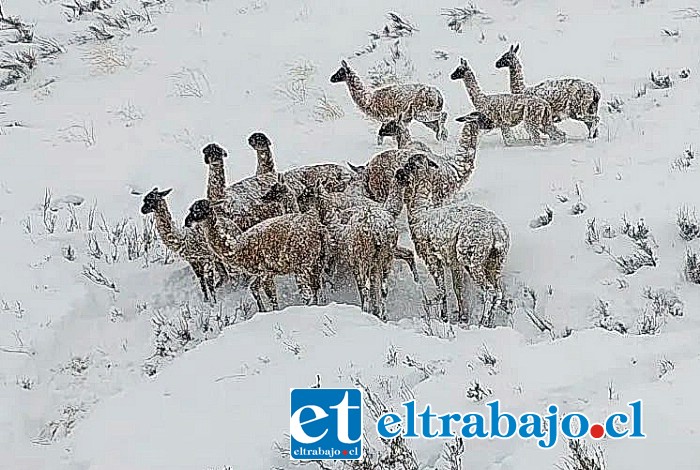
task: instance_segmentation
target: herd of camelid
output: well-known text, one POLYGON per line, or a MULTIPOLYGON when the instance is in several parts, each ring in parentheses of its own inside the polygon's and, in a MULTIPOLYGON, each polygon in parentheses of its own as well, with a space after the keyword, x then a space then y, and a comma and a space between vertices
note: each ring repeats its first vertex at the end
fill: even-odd
POLYGON ((469 312, 464 300, 467 274, 483 292, 484 311, 479 324, 493 326, 493 312, 503 299, 501 276, 510 245, 510 234, 505 224, 492 210, 454 198, 469 180, 474 170, 478 138, 482 132, 500 128, 506 146, 514 143, 512 127, 522 123, 534 145, 544 145, 543 133, 553 142, 563 142, 567 136, 554 124, 566 118, 585 122, 589 139, 597 138, 599 92, 592 83, 576 78, 549 79, 532 86, 525 86, 517 46, 512 46, 496 63, 496 67, 510 69, 510 93, 484 94, 465 58, 450 76, 454 80, 463 80, 475 111, 456 119, 463 124, 456 154, 439 157, 425 143, 412 140, 407 126, 414 119, 432 130, 439 141, 448 139, 442 93, 437 88, 421 84, 392 85, 370 90, 344 60, 329 80, 333 83, 345 82, 356 106, 369 117, 381 123, 377 140, 393 135, 398 147, 374 155, 365 165, 344 167, 336 164, 309 165, 281 172, 276 169, 269 138, 263 133, 253 133, 247 141, 257 154, 256 174, 227 186, 224 164, 227 152, 214 142, 202 149, 208 172, 206 198, 192 203, 183 228, 174 225, 165 197, 171 191, 154 189, 144 197, 142 214, 154 213, 158 233, 166 246, 190 264, 200 283, 205 302, 216 302, 215 290, 235 276, 247 283, 260 311, 268 311, 265 296, 273 310, 279 309, 274 276, 293 275, 305 304, 318 304, 324 280, 331 281, 341 267, 350 270, 356 281, 363 310, 386 320, 387 280, 395 259, 407 262, 416 283, 420 283, 413 250, 398 245, 399 229, 396 222, 405 205, 411 238, 416 252, 434 280, 441 320, 448 321, 445 268, 450 270, 460 323, 469 323, 469 312))

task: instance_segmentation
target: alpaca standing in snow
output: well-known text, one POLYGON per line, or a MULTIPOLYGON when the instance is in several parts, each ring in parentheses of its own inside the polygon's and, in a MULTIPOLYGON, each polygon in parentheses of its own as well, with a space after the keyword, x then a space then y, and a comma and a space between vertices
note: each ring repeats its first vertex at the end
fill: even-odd
POLYGON ((566 135, 553 124, 553 117, 551 108, 546 101, 535 96, 522 94, 484 94, 479 85, 473 72, 464 58, 462 58, 459 65, 451 75, 452 80, 463 80, 473 105, 477 110, 482 112, 492 119, 496 127, 500 127, 505 145, 512 145, 514 140, 511 128, 522 122, 533 143, 537 145, 544 144, 540 133, 545 133, 554 141, 565 141, 566 135))
MULTIPOLYGON (((379 132, 385 136, 396 136, 399 149, 387 150, 376 155, 364 166, 352 166, 353 169, 362 175, 365 181, 366 190, 371 197, 380 202, 385 200, 391 187, 396 170, 407 162, 411 155, 417 152, 427 153, 430 157, 435 157, 427 146, 421 142, 412 140, 404 120, 399 117, 383 124, 379 132)), ((434 183, 434 194, 436 203, 450 196, 460 189, 469 179, 474 169, 477 144, 479 135, 494 128, 494 122, 483 113, 477 111, 455 119, 464 123, 462 129, 456 154, 451 159, 441 162, 439 176, 434 183)))
POLYGON ((526 87, 521 62, 517 55, 520 45, 513 46, 499 58, 495 64, 496 68, 509 68, 511 94, 526 94, 539 97, 548 102, 552 110, 554 123, 567 118, 581 121, 588 127, 588 138, 596 138, 598 134, 598 124, 600 119, 597 114, 601 95, 595 85, 587 81, 577 78, 569 78, 549 79, 542 81, 535 85, 526 87))
MULTIPOLYGON (((403 207, 403 189, 395 183, 385 203, 381 206, 368 199, 366 204, 359 203, 339 210, 336 201, 319 185, 313 190, 307 189, 299 199, 299 205, 302 211, 314 214, 327 227, 330 237, 330 261, 334 264, 342 262, 352 269, 359 293, 362 309, 386 321, 386 298, 388 294, 388 276, 394 259, 397 255, 397 247, 399 232, 395 222, 403 207)), ((416 283, 418 281, 413 252, 403 249, 410 253, 410 262, 416 283)))
MULTIPOLYGON (((280 180, 298 196, 307 187, 313 187, 319 181, 328 192, 343 192, 353 180, 353 174, 341 165, 329 163, 296 167, 281 173, 280 180)), ((271 141, 264 133, 256 132, 249 137, 249 145, 257 152, 257 175, 275 173, 275 163, 271 148, 271 141)))
MULTIPOLYGON (((330 77, 330 83, 346 82, 351 96, 356 105, 370 118, 383 122, 397 117, 403 111, 406 121, 417 120, 435 132, 436 140, 447 140, 447 131, 445 127, 447 113, 443 111, 443 98, 441 93, 437 88, 422 84, 389 85, 374 90, 370 90, 366 88, 357 74, 351 70, 346 61, 342 59, 340 69, 330 77)), ((383 138, 378 135, 378 143, 382 144, 383 138)))
POLYGON ((469 322, 469 314, 465 307, 463 296, 466 287, 465 274, 468 273, 478 286, 484 290, 484 313, 480 324, 491 326, 493 309, 499 305, 503 297, 500 278, 510 244, 510 235, 504 222, 495 214, 482 206, 460 202, 456 202, 435 206, 432 201, 431 174, 438 170, 438 165, 424 154, 415 154, 396 174, 397 180, 406 187, 404 196, 407 208, 410 231, 418 255, 423 259, 437 287, 442 320, 447 320, 447 302, 444 269, 449 268, 452 274, 453 288, 458 302, 459 320, 469 322), (487 300, 488 292, 496 293, 493 303, 487 300))
POLYGON ((224 283, 228 278, 227 272, 223 264, 207 245, 204 235, 200 230, 185 229, 184 231, 175 228, 165 197, 170 193, 171 189, 160 191, 156 187, 144 197, 141 209, 142 214, 154 213, 156 226, 159 235, 165 246, 178 256, 189 263, 199 281, 205 302, 209 302, 211 294, 211 300, 216 301, 214 289, 224 283), (215 284, 215 277, 218 273, 219 281, 215 284))
POLYGON ((279 309, 273 277, 277 275, 294 275, 305 304, 318 304, 320 287, 320 278, 328 243, 328 233, 316 218, 305 214, 288 214, 264 220, 244 232, 217 215, 209 200, 197 200, 191 206, 185 221, 187 227, 202 226, 206 240, 210 247, 224 262, 226 266, 242 270, 254 276, 250 288, 260 311, 266 311, 262 296, 263 292, 268 296, 274 310, 279 309))

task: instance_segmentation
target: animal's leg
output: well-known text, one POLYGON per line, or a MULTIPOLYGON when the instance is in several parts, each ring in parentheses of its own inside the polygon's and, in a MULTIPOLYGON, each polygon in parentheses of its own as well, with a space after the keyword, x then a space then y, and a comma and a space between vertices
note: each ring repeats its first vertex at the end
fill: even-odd
POLYGON ((379 146, 383 145, 383 143, 384 137, 377 132, 377 145, 379 146))
POLYGON ((530 139, 534 145, 544 145, 541 135, 540 131, 537 125, 529 119, 524 120, 524 126, 526 130, 530 137, 530 139))
POLYGON ((415 260, 415 256, 413 251, 409 249, 397 246, 394 253, 395 258, 405 261, 408 265, 410 269, 413 276, 414 282, 420 283, 419 277, 415 260))
POLYGON ((217 302, 215 291, 215 266, 209 265, 206 269, 206 273, 205 277, 207 286, 209 292, 213 303, 217 302))
POLYGON ((447 308, 447 302, 446 289, 444 275, 444 270, 442 262, 437 258, 432 258, 427 264, 431 275, 435 283, 438 293, 436 300, 440 303, 440 316, 442 321, 448 321, 447 308))
POLYGON ((512 128, 507 126, 503 126, 502 128, 501 126, 501 131, 505 146, 510 146, 515 144, 515 137, 514 139, 512 128))
POLYGON ((217 288, 221 287, 225 283, 229 282, 229 275, 227 270, 224 264, 219 261, 215 261, 215 268, 218 275, 218 280, 215 286, 217 288))
POLYGON ((322 268, 317 264, 317 269, 313 272, 310 273, 309 283, 312 290, 313 304, 318 306, 321 302, 322 285, 321 284, 322 268))
POLYGON ((272 305, 272 310, 279 310, 278 298, 277 296, 276 287, 273 276, 267 275, 262 277, 261 284, 264 291, 267 296, 270 300, 272 305))
POLYGON ((311 287, 311 274, 308 272, 304 272, 295 275, 295 279, 303 301, 305 305, 312 305, 314 301, 314 293, 311 287))
POLYGON ((370 297, 369 284, 369 278, 367 270, 364 266, 353 266, 353 271, 359 294, 361 307, 362 310, 369 313, 371 311, 370 306, 371 301, 370 297))
POLYGON ((196 277, 199 281, 200 285, 200 289, 203 295, 203 300, 205 303, 209 302, 208 288, 206 279, 205 278, 205 268, 201 263, 197 262, 191 262, 190 265, 196 277))
POLYGON ((451 269, 453 288, 457 300, 458 308, 458 320, 468 325, 469 321, 469 313, 465 307, 463 286, 464 288, 464 275, 462 266, 458 266, 451 269))
POLYGON ((266 312, 267 310, 264 304, 261 289, 261 277, 256 275, 250 284, 249 288, 256 302, 259 312, 266 312))
POLYGON ((475 283, 479 286, 483 293, 484 311, 480 323, 482 326, 488 324, 490 320, 491 304, 488 300, 488 294, 491 290, 491 286, 488 280, 483 262, 479 261, 474 263, 469 266, 469 272, 475 283))
POLYGON ((596 115, 592 116, 585 116, 584 121, 588 129, 588 139, 594 139, 598 137, 598 126, 600 118, 596 115))

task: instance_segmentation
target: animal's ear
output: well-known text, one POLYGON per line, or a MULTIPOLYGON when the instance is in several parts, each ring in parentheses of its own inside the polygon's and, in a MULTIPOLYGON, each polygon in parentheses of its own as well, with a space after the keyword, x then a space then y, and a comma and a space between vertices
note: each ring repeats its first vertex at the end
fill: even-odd
POLYGON ((349 67, 346 61, 345 60, 341 60, 341 65, 342 67, 348 69, 346 68, 350 68, 349 67))
POLYGON ((366 166, 364 165, 353 165, 352 163, 348 162, 346 162, 348 166, 351 170, 352 171, 358 174, 361 174, 365 172, 366 166))
POLYGON ((513 50, 514 53, 517 53, 519 51, 520 45, 518 42, 513 50))
POLYGON ((464 58, 460 58, 460 65, 467 67, 468 65, 467 60, 464 58))
POLYGON ((162 191, 159 192, 159 195, 162 197, 164 197, 168 195, 172 190, 172 188, 169 188, 169 189, 162 191))

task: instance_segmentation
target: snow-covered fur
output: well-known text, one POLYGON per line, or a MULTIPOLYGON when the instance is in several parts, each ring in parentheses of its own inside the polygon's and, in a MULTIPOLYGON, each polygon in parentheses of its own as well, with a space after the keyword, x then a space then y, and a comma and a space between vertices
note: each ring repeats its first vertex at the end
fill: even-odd
POLYGON ((294 275, 304 301, 308 305, 318 303, 321 285, 320 278, 328 241, 328 235, 326 230, 317 218, 307 214, 287 214, 265 220, 243 232, 228 220, 218 217, 209 200, 198 200, 191 206, 185 221, 187 227, 202 225, 207 242, 213 251, 223 260, 226 265, 241 269, 254 276, 250 288, 260 311, 266 311, 262 295, 263 291, 269 298, 275 311, 279 308, 273 277, 277 275, 294 275))
POLYGON ((384 204, 380 205, 370 200, 340 194, 326 193, 321 185, 306 190, 299 199, 299 205, 302 211, 316 216, 327 227, 330 237, 329 263, 335 268, 340 264, 349 267, 353 274, 357 285, 363 310, 386 320, 386 298, 388 293, 387 282, 394 258, 402 255, 409 264, 417 283, 418 279, 413 252, 407 249, 402 249, 400 254, 397 246, 399 233, 396 223, 396 219, 403 208, 403 189, 393 183, 394 188, 384 204))
MULTIPOLYGON (((305 188, 314 186, 320 182, 328 192, 340 192, 346 190, 353 177, 352 172, 340 165, 332 163, 324 163, 293 168, 280 174, 280 180, 298 196, 305 188)), ((274 157, 271 148, 271 141, 265 134, 258 132, 250 136, 248 142, 256 150, 258 157, 258 174, 275 173, 274 157)))
POLYGON ((276 202, 272 203, 264 202, 262 198, 274 185, 279 183, 279 175, 274 171, 243 179, 227 187, 224 164, 224 159, 228 155, 226 151, 216 143, 211 143, 203 148, 204 162, 208 165, 209 169, 206 194, 219 216, 230 220, 244 231, 264 220, 285 214, 288 210, 281 204, 276 202))
POLYGON ((495 63, 496 68, 508 68, 510 76, 510 91, 515 94, 523 93, 541 98, 548 102, 552 110, 554 123, 568 118, 581 121, 587 125, 589 138, 596 138, 598 134, 600 92, 593 83, 577 78, 568 78, 548 79, 526 88, 521 62, 517 54, 519 50, 519 44, 511 47, 495 63))
POLYGON ((406 186, 404 198, 407 208, 410 231, 418 255, 425 263, 436 284, 442 319, 447 321, 447 301, 444 268, 450 269, 461 321, 469 322, 469 313, 465 307, 463 295, 466 287, 465 274, 469 274, 476 284, 487 294, 495 291, 495 299, 493 303, 485 300, 485 311, 480 324, 490 325, 492 317, 489 306, 497 306, 501 302, 503 295, 500 281, 504 263, 510 246, 510 236, 505 224, 496 214, 481 206, 457 201, 437 206, 433 205, 430 184, 431 174, 438 170, 438 165, 423 154, 415 154, 396 174, 397 181, 406 186))
MULTIPOLYGON (((346 82, 352 99, 361 111, 370 118, 382 122, 398 117, 402 112, 408 121, 417 120, 435 132, 436 140, 447 140, 447 131, 445 125, 447 113, 443 111, 444 100, 440 91, 435 87, 423 84, 404 84, 390 85, 371 90, 364 85, 359 77, 348 65, 346 61, 342 60, 340 69, 329 78, 331 83, 346 82)), ((378 135, 378 144, 382 143, 383 138, 378 135)))
POLYGON ((482 112, 492 119, 496 127, 501 128, 505 145, 512 145, 514 140, 511 128, 522 122, 533 143, 539 145, 543 144, 541 133, 547 134, 553 141, 562 142, 567 136, 553 124, 553 115, 550 105, 544 100, 533 95, 523 94, 485 94, 481 89, 473 72, 464 58, 462 58, 459 65, 451 75, 452 80, 463 80, 473 105, 477 110, 482 112))
POLYGON ((159 191, 155 188, 144 197, 141 211, 143 215, 154 213, 156 228, 164 245, 179 257, 188 262, 199 281, 205 302, 212 301, 216 302, 215 289, 225 282, 228 278, 227 271, 222 263, 209 247, 201 230, 188 228, 178 229, 174 224, 165 198, 172 190, 159 191), (218 274, 218 283, 215 279, 218 274))
POLYGON ((464 186, 473 172, 478 138, 481 132, 492 130, 494 126, 493 121, 483 113, 477 111, 455 119, 464 123, 461 132, 457 151, 455 155, 444 158, 440 158, 433 154, 424 143, 412 140, 405 123, 400 117, 383 124, 380 130, 380 134, 397 137, 399 148, 385 151, 376 155, 363 167, 353 167, 364 176, 366 190, 370 197, 381 202, 385 200, 389 190, 392 186, 396 170, 406 163, 414 153, 426 153, 432 158, 439 161, 440 169, 436 174, 433 194, 436 203, 448 198, 464 186))

